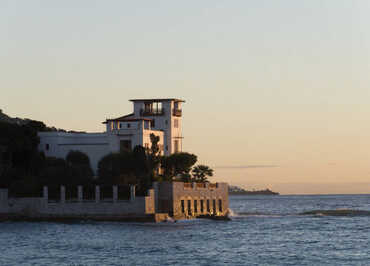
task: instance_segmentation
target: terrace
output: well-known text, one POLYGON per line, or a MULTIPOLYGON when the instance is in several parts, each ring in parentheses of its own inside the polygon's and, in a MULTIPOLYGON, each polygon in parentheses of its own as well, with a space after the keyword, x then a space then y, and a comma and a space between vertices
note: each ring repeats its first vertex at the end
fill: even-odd
POLYGON ((163 115, 165 114, 164 109, 161 102, 147 102, 149 103, 144 103, 144 108, 140 110, 140 115, 143 116, 158 116, 163 115))

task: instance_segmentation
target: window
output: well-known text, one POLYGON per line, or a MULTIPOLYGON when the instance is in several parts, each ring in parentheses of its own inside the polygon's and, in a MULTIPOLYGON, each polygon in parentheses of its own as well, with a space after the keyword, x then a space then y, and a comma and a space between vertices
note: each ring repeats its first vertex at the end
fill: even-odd
POLYGON ((153 108, 153 113, 156 114, 161 114, 162 110, 162 104, 161 102, 157 102, 152 104, 154 105, 153 108))
POLYGON ((152 111, 152 103, 145 103, 144 106, 144 111, 147 113, 151 113, 152 111))
POLYGON ((191 210, 191 200, 188 200, 188 215, 192 215, 191 210))
POLYGON ((165 120, 165 125, 169 124, 168 123, 168 120, 165 120))
POLYGON ((186 213, 185 212, 184 200, 181 200, 181 209, 182 213, 186 213))
POLYGON ((151 128, 155 128, 155 120, 153 120, 155 119, 151 120, 150 125, 151 123, 151 128))
POLYGON ((168 145, 166 145, 166 151, 168 151, 168 145))
POLYGON ((147 149, 148 151, 149 147, 149 143, 145 143, 144 145, 145 149, 147 149))
POLYGON ((200 200, 200 212, 203 213, 204 211, 204 200, 202 200, 204 199, 200 200))
POLYGON ((216 209, 216 201, 217 200, 213 199, 213 214, 216 214, 217 210, 216 209))
POLYGON ((219 212, 222 212, 222 200, 220 199, 218 200, 219 208, 219 212))
POLYGON ((179 140, 175 140, 174 143, 174 151, 175 153, 179 152, 179 140))
POLYGON ((179 127, 179 123, 178 119, 174 119, 174 128, 178 128, 179 127))
POLYGON ((122 124, 120 122, 119 124, 119 129, 123 128, 122 127, 122 124))
POLYGON ((194 200, 194 212, 197 213, 198 211, 197 200, 194 200))
POLYGON ((130 128, 131 127, 130 123, 127 123, 127 128, 130 128))
POLYGON ((46 144, 45 147, 46 150, 48 151, 50 147, 49 144, 46 144))
POLYGON ((210 210, 210 203, 208 198, 206 204, 207 202, 207 211, 209 214, 210 210))

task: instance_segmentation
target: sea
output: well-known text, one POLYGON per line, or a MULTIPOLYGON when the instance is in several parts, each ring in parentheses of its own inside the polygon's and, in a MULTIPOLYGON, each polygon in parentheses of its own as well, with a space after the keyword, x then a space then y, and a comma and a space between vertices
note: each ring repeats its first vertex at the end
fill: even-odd
POLYGON ((299 195, 277 196, 251 196, 239 195, 230 197, 230 221, 220 221, 201 219, 156 223, 86 222, 64 223, 38 222, 0 222, 0 265, 370 265, 370 195, 299 195))

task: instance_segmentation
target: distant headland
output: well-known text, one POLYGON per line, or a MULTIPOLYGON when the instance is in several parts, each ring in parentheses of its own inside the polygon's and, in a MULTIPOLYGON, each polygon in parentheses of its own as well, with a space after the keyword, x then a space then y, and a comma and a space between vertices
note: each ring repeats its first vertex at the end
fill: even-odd
POLYGON ((232 195, 279 195, 279 193, 278 192, 274 192, 267 188, 268 189, 260 190, 255 190, 249 191, 237 186, 229 186, 229 194, 232 195))

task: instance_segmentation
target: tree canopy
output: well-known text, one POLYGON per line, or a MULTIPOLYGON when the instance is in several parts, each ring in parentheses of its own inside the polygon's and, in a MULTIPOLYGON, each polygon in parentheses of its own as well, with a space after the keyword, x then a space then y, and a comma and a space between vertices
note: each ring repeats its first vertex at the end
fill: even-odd
POLYGON ((66 157, 66 162, 70 165, 75 165, 73 166, 82 165, 89 165, 90 167, 90 161, 88 156, 84 153, 80 151, 76 150, 73 150, 69 152, 66 157))
POLYGON ((10 189, 10 193, 16 190, 19 195, 30 195, 39 194, 43 185, 53 186, 66 185, 81 185, 93 182, 93 173, 87 155, 76 151, 69 153, 66 160, 58 158, 48 158, 37 150, 39 142, 38 131, 47 131, 45 124, 39 121, 29 120, 25 120, 23 124, 0 122, 0 187, 5 187, 10 189))
POLYGON ((208 178, 206 177, 210 177, 213 176, 213 169, 205 165, 204 165, 201 164, 194 167, 193 168, 191 172, 192 172, 192 181, 195 182, 208 182, 208 178))
POLYGON ((185 152, 181 152, 179 153, 175 153, 168 156, 162 158, 163 175, 166 181, 167 180, 172 180, 173 177, 180 176, 182 181, 190 182, 190 172, 192 167, 197 161, 197 156, 193 154, 185 152))
POLYGON ((38 150, 39 138, 37 134, 37 131, 32 125, 26 124, 19 125, 15 123, 0 122, 0 187, 9 187, 11 183, 19 180, 28 175, 38 175, 41 168, 42 168, 44 156, 38 150))
POLYGON ((103 185, 137 185, 137 190, 138 194, 144 194, 150 187, 152 183, 152 175, 150 157, 142 146, 136 146, 132 152, 127 151, 119 153, 112 153, 105 156, 98 162, 98 176, 97 183, 103 185))

